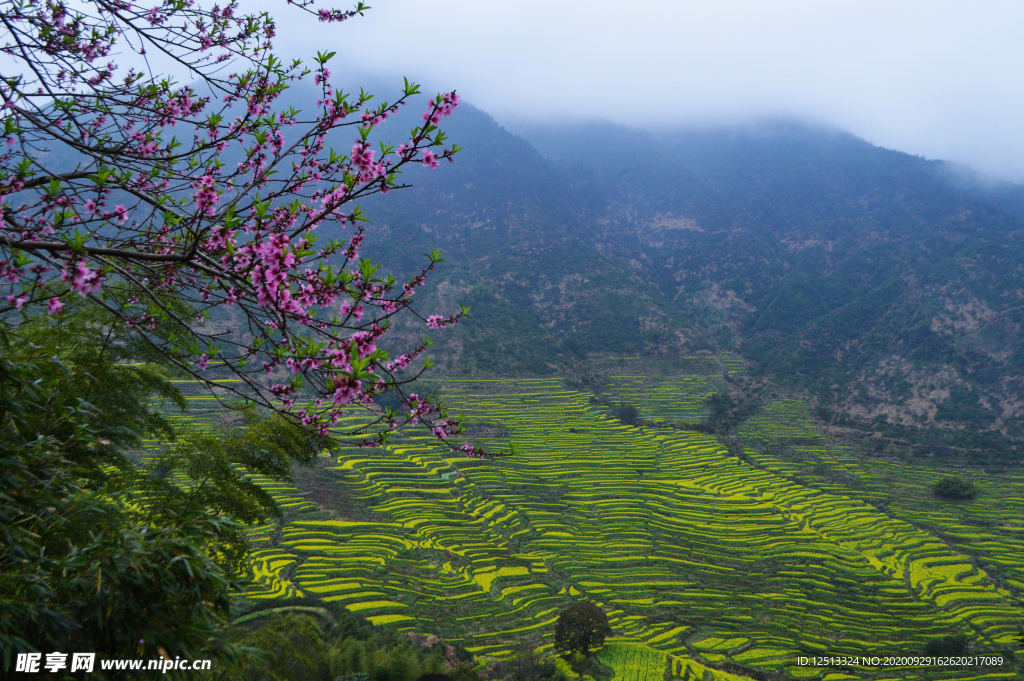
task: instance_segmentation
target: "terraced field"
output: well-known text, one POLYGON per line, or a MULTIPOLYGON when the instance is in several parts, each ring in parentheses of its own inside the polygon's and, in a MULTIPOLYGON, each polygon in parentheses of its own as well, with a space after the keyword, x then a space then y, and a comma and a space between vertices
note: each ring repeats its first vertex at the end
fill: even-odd
MULTIPOLYGON (((281 484, 271 493, 290 504, 281 527, 252 529, 262 545, 254 551, 253 598, 299 595, 341 603, 379 625, 445 635, 478 655, 507 656, 523 641, 550 647, 557 612, 576 599, 592 599, 606 611, 616 634, 599 658, 621 678, 731 678, 716 662, 785 673, 794 678, 860 678, 1015 679, 1022 659, 996 667, 797 667, 797 656, 920 655, 927 641, 960 631, 975 642, 975 653, 1001 653, 1009 662, 1022 613, 1014 581, 1020 553, 1007 543, 1018 525, 1003 516, 1001 534, 988 530, 978 547, 991 562, 980 561, 906 519, 872 505, 887 495, 883 479, 828 450, 798 402, 771 405, 761 420, 749 423, 749 437, 806 449, 797 463, 752 450, 748 462, 729 455, 714 438, 689 431, 626 427, 595 408, 587 394, 568 389, 555 378, 492 381, 438 381, 429 386, 468 420, 500 425, 511 437, 482 443, 498 449, 514 442, 517 456, 493 461, 457 458, 425 437, 407 437, 383 451, 349 450, 324 463, 316 489, 281 484), (849 477, 814 485, 798 479, 817 458, 827 457, 849 477), (866 481, 851 492, 848 481, 866 481)), ((663 391, 644 401, 643 380, 621 381, 645 409, 659 409, 663 391)), ((1007 490, 1021 496, 1021 479, 1006 477, 1007 490)), ((926 519, 945 522, 945 511, 926 519)))
POLYGON ((612 404, 622 402, 637 407, 646 421, 655 423, 678 422, 696 423, 707 416, 708 410, 704 403, 705 398, 719 389, 721 382, 713 376, 694 375, 655 379, 644 376, 612 375, 603 389, 612 404))
POLYGON ((768 470, 803 484, 830 491, 835 490, 885 509, 888 514, 906 521, 932 534, 967 557, 990 577, 1009 600, 1019 603, 1024 594, 1024 472, 1009 470, 975 471, 973 475, 982 491, 979 497, 968 502, 938 501, 930 490, 939 479, 954 472, 884 457, 856 456, 849 448, 832 446, 816 430, 805 404, 794 401, 783 401, 770 405, 763 417, 744 424, 743 432, 754 446, 765 444, 760 451, 748 450, 748 457, 768 470), (781 444, 784 450, 781 457, 778 449, 781 444))

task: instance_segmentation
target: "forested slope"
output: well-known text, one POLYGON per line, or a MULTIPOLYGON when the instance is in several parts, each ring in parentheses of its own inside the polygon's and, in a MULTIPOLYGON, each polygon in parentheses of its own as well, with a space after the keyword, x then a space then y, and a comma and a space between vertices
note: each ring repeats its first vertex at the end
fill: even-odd
POLYGON ((1020 190, 1010 185, 992 188, 957 179, 944 164, 876 147, 845 133, 780 121, 731 129, 650 133, 603 124, 520 129, 533 144, 499 126, 485 113, 467 107, 449 126, 452 139, 466 147, 449 173, 416 170, 409 178, 418 188, 368 205, 370 217, 382 228, 375 243, 388 260, 410 268, 416 255, 435 245, 451 257, 435 302, 472 304, 475 318, 447 337, 441 352, 448 371, 543 374, 577 370, 588 356, 619 353, 670 357, 681 353, 739 351, 751 364, 752 371, 820 400, 850 423, 890 429, 895 436, 922 426, 954 433, 948 442, 967 449, 990 449, 1011 455, 1023 421, 1024 221, 1015 209, 1020 190))

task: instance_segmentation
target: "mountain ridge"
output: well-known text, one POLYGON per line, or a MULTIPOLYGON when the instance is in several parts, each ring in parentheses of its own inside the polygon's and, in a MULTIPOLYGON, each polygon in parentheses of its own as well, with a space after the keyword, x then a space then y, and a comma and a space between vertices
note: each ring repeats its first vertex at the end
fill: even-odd
POLYGON ((624 353, 666 357, 690 353, 741 352, 756 374, 795 389, 863 424, 1020 436, 1024 419, 1024 332, 1024 219, 1013 209, 1024 188, 952 181, 946 164, 876 147, 847 133, 784 121, 732 129, 645 132, 608 124, 507 130, 484 112, 466 105, 445 128, 452 140, 465 148, 454 165, 436 173, 411 172, 413 189, 369 204, 369 215, 381 232, 371 243, 385 261, 408 264, 430 244, 450 255, 432 306, 462 301, 473 306, 475 319, 437 339, 445 372, 542 373, 577 371, 590 354, 624 353))

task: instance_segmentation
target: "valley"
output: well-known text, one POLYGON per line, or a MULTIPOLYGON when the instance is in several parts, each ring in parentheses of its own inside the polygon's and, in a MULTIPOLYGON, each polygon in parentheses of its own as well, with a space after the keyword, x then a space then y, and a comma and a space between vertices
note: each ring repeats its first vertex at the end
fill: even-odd
MULTIPOLYGON (((729 678, 729 673, 785 678, 1017 678, 1024 569, 1024 468, 966 471, 983 492, 968 503, 935 498, 930 487, 951 470, 939 463, 872 454, 825 438, 804 401, 773 399, 734 429, 743 445, 738 457, 713 435, 690 429, 708 415, 704 402, 737 367, 694 358, 691 366, 717 367, 721 374, 637 375, 635 359, 608 360, 617 369, 599 399, 556 378, 430 379, 421 387, 442 396, 490 451, 515 449, 513 456, 491 460, 460 458, 414 430, 385 449, 325 452, 313 470, 297 469, 292 484, 263 482, 285 513, 280 522, 251 528, 253 581, 245 596, 255 604, 294 597, 339 604, 376 625, 443 636, 481 658, 507 658, 524 643, 549 652, 557 613, 576 599, 592 600, 606 610, 615 633, 598 659, 619 678, 729 678), (822 667, 797 665, 799 656, 923 656, 928 643, 958 634, 966 637, 972 655, 1001 655, 1006 663, 996 667, 822 667), (641 425, 625 425, 601 401, 636 406, 641 425)), ((217 416, 193 390, 195 407, 181 417, 200 422, 217 416)))

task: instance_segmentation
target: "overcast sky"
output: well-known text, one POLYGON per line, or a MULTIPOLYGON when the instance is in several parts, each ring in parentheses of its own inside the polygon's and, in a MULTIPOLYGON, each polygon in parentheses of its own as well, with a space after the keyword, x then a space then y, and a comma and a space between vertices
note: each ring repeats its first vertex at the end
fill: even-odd
POLYGON ((278 46, 290 54, 328 48, 339 51, 331 69, 413 77, 436 88, 456 88, 473 103, 503 121, 601 118, 642 128, 738 122, 761 117, 789 116, 840 127, 879 145, 919 155, 964 163, 994 176, 1024 182, 1024 1, 856 0, 628 0, 366 0, 373 7, 365 16, 340 25, 311 26, 308 21, 287 22, 288 9, 274 9, 279 21, 278 46))

